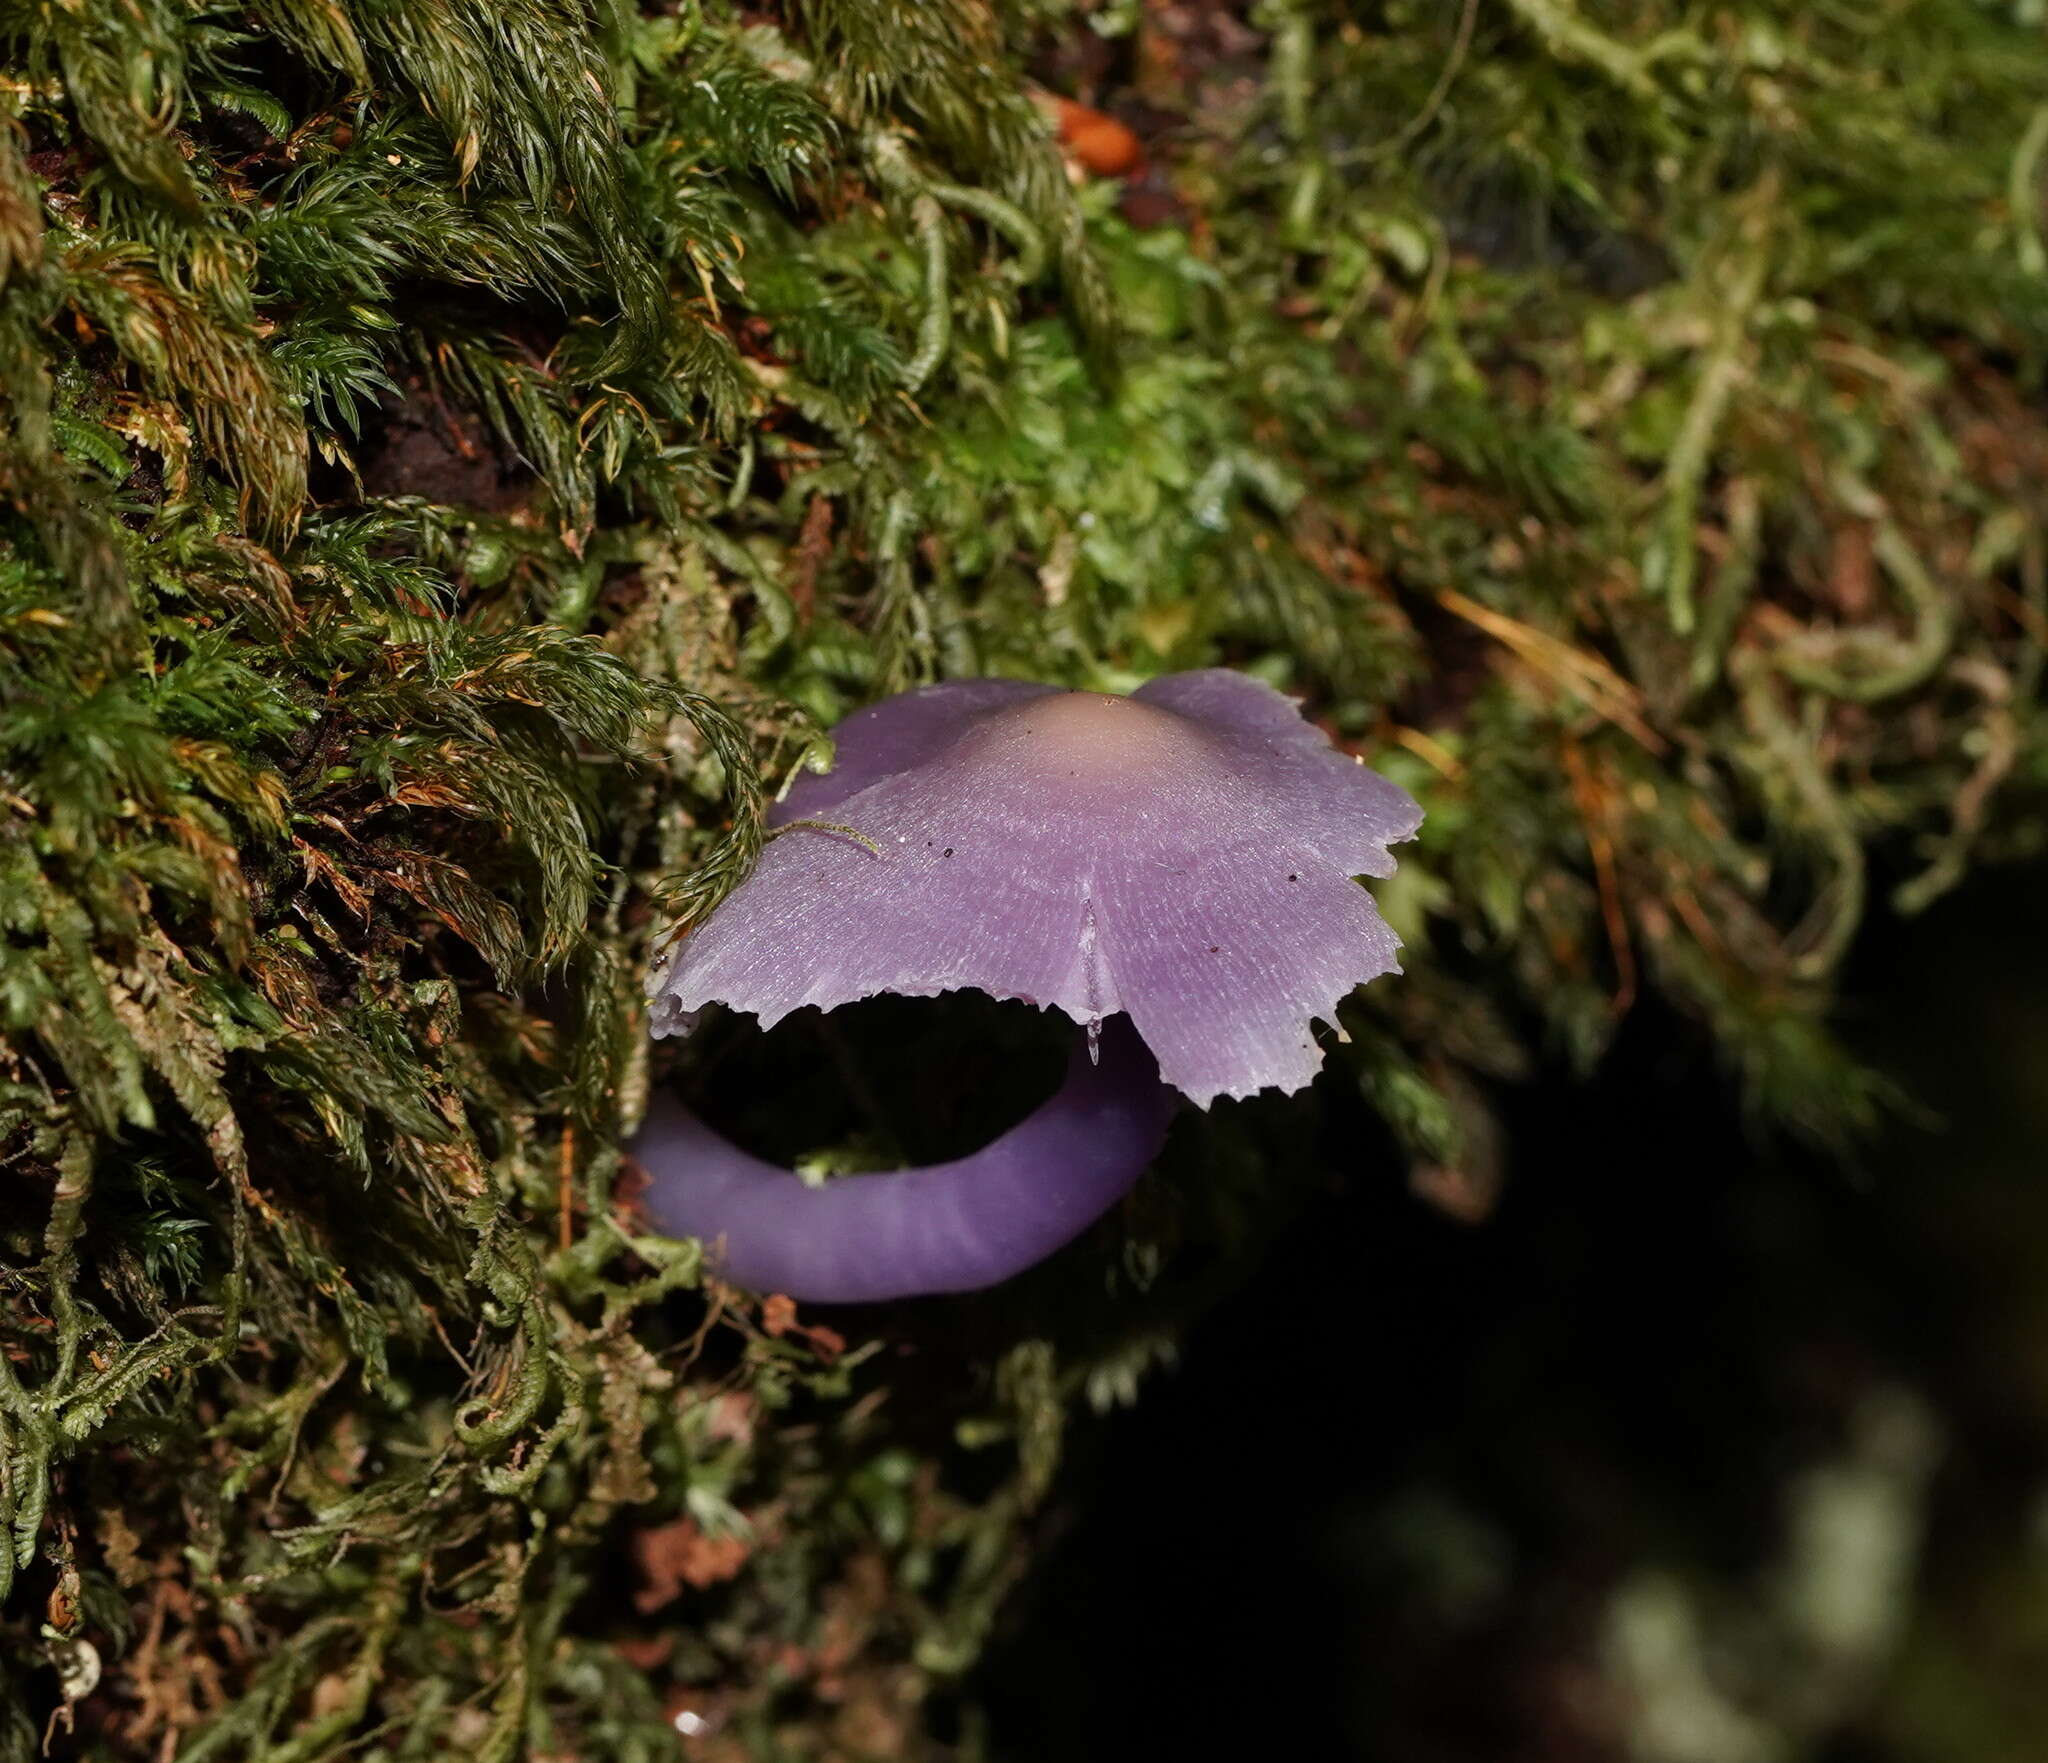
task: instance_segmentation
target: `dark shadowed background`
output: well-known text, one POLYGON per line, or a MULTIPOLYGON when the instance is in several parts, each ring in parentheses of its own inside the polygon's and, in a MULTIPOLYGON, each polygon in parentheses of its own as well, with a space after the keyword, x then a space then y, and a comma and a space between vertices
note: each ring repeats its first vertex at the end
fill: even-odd
POLYGON ((1844 1017, 1852 1040, 1901 1080, 1909 1101, 1851 1167, 1750 1133, 1696 1035, 1643 1009, 1591 1087, 1554 1075, 1506 1098, 1510 1179, 1491 1219, 1466 1225, 1405 1191, 1362 1123, 1333 1122, 1325 1154, 1347 1180, 1298 1219, 1252 1282, 1193 1331, 1180 1368, 1092 1434, 1048 1557, 985 1671, 997 1756, 1017 1760, 1293 1755, 1446 1763, 1621 1757, 1712 1763, 1797 1754, 1841 1763, 2031 1759, 2048 1753, 2048 1201, 2039 1179, 2048 1065, 2048 950, 2037 921, 2047 870, 1990 875, 1919 922, 1873 927, 1852 966, 1844 1017))

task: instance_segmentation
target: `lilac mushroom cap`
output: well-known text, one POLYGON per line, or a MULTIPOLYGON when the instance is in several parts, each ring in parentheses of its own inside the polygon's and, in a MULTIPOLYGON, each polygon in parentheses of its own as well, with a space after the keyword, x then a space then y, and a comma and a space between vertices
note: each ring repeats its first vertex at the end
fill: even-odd
POLYGON ((1128 699, 1001 680, 960 681, 894 697, 844 722, 834 771, 797 784, 775 817, 791 834, 770 844, 753 874, 680 948, 652 994, 653 1033, 681 1033, 713 1001, 774 1023, 799 1006, 832 1007, 882 992, 927 996, 965 987, 1061 1010, 1089 1029, 1060 1090, 1025 1121, 964 1160, 810 1187, 719 1137, 671 1097, 656 1097, 633 1151, 652 1179, 647 1207, 661 1229, 702 1239, 726 1278, 817 1302, 862 1301, 983 1288, 1006 1279, 1078 1235, 1136 1182, 1164 1142, 1176 1088, 1197 1102, 1306 1085, 1322 1061, 1310 1028, 1358 984, 1395 969, 1397 941, 1353 877, 1393 872, 1388 846, 1415 833, 1422 812, 1403 791, 1337 752, 1278 692, 1234 672, 1211 670, 1159 678, 1128 699))
POLYGON ((1398 942, 1354 877, 1393 873, 1388 847, 1415 834, 1422 810, 1404 791, 1338 751, 1281 693, 1242 674, 1216 668, 1158 678, 1127 698, 990 678, 942 684, 890 698, 841 724, 836 768, 792 788, 776 819, 839 823, 861 837, 810 827, 774 840, 747 881, 681 946, 653 992, 653 1033, 674 1033, 712 1001, 756 1015, 765 1028, 805 1004, 825 1009, 882 992, 927 996, 964 987, 1060 1010, 1090 1027, 1124 1012, 1155 1055, 1162 1078, 1204 1108, 1215 1098, 1306 1086, 1323 1059, 1310 1028, 1361 983, 1397 969, 1398 942))

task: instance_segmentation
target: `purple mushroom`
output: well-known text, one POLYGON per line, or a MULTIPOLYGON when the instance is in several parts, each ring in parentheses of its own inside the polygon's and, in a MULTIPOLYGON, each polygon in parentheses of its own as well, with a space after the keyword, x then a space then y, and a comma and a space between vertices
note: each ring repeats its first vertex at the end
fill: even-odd
POLYGON ((819 1300, 971 1289, 1001 1281, 1077 1234, 1136 1180, 1164 1139, 1169 1085, 1197 1103, 1305 1086, 1322 1062, 1311 1028, 1359 984, 1396 969, 1397 940, 1354 877, 1392 874, 1388 845, 1414 835, 1422 813, 1407 793, 1340 753, 1276 690, 1219 668, 1158 678, 1127 698, 993 679, 947 683, 887 699, 842 724, 835 770, 798 783, 776 815, 784 829, 745 884, 683 942, 653 991, 653 1033, 678 1033, 712 1001, 756 1015, 765 1028, 805 1004, 825 1009, 883 992, 924 996, 965 988, 1062 1010, 1088 1031, 1065 1087, 1024 1123, 969 1159, 892 1175, 851 1177, 816 1190, 726 1144, 669 1101, 658 1104, 634 1153, 655 1179, 648 1205, 662 1228, 704 1239, 735 1281, 819 1300))

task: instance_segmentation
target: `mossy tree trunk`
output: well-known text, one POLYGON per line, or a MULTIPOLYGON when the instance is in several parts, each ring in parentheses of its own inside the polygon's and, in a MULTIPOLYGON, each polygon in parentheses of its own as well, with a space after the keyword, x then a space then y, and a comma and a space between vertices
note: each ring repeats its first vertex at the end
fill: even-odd
POLYGON ((1353 1007, 1324 1083, 1364 1088, 1428 1185, 1470 1196, 1492 1180, 1484 1096, 1548 1041, 1585 1066, 1648 988, 1695 1018, 1765 1117, 1823 1137, 1867 1120, 1879 1091, 1826 1034, 1830 975, 1872 904, 1921 907, 1984 855, 2036 841, 2048 563, 2043 180, 2048 48, 2022 0, 1914 0, 1873 22, 1801 1, 1403 5, 797 0, 769 9, 567 0, 4 0, 0 177, 0 1529, 0 1757, 32 1756, 52 1720, 103 1757, 660 1757, 682 1711, 721 1755, 919 1755, 924 1701, 966 1667, 1029 1546, 1070 1412, 1124 1395, 1185 1318, 1305 1182, 1297 1116, 1250 1108, 1201 1132, 1157 1190, 1019 1293, 832 1324, 705 1284, 693 1248, 646 1236, 618 1148, 648 1083, 640 982, 658 943, 745 872, 765 797, 848 707, 924 679, 994 671, 1108 689, 1219 661, 1258 672, 1425 800, 1431 820, 1383 900, 1410 947, 1409 975, 1353 1007))

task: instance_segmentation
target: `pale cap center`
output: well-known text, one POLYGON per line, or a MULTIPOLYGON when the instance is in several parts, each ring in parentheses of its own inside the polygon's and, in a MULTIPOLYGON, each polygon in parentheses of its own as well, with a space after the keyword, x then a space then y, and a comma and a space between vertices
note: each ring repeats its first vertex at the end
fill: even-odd
POLYGON ((1036 698, 993 714, 983 725, 993 744, 1038 768, 1078 777, 1108 778, 1155 772, 1159 767, 1200 765, 1207 747, 1198 727, 1175 713, 1125 696, 1086 692, 1067 692, 1036 698))

